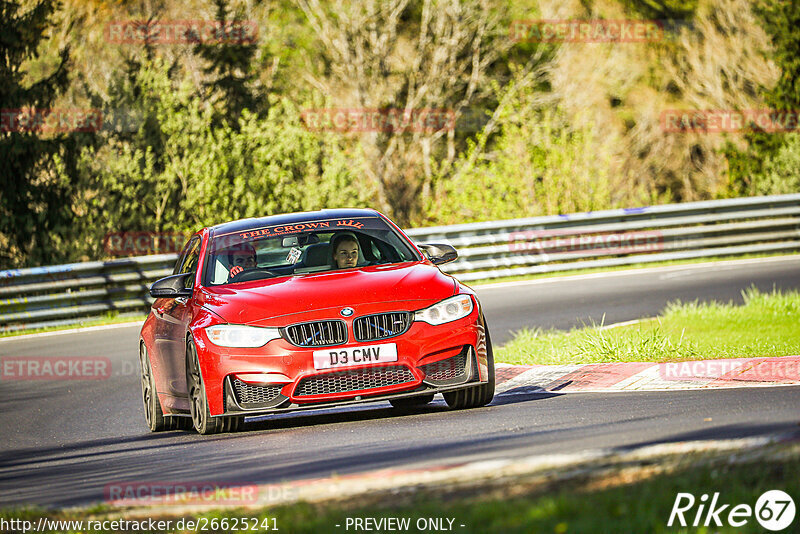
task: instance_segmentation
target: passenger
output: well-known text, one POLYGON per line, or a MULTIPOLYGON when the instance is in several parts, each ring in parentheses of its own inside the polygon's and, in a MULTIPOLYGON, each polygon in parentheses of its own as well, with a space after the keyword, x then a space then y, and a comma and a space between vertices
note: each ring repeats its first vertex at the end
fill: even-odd
POLYGON ((333 258, 333 266, 340 269, 356 267, 359 259, 359 244, 357 238, 352 234, 347 233, 334 236, 331 241, 331 247, 333 258))
POLYGON ((257 266, 255 249, 252 245, 243 243, 227 249, 228 260, 230 266, 229 276, 229 280, 246 269, 252 269, 257 266))

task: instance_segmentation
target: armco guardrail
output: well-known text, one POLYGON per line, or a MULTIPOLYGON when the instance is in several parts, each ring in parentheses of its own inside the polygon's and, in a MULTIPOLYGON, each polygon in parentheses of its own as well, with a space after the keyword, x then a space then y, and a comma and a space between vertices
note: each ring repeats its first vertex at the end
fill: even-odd
POLYGON ((596 268, 671 260, 800 250, 800 194, 787 195, 741 198, 519 219, 409 230, 408 234, 417 242, 440 242, 450 244, 458 249, 459 259, 443 267, 463 281, 470 281, 575 269, 596 268))
POLYGON ((157 279, 171 274, 177 257, 175 253, 112 260, 23 269, 0 271, 0 328, 7 330, 53 326, 76 323, 89 317, 97 317, 109 312, 133 312, 138 314, 148 309, 152 301, 148 293, 149 285, 157 279))
MULTIPOLYGON (((699 202, 414 229, 406 231, 415 242, 449 243, 459 250, 459 259, 443 266, 444 270, 466 281, 576 269, 615 266, 668 260, 800 251, 800 194, 699 202)), ((155 280, 171 273, 176 257, 175 253, 107 261, 5 271, 0 271, 0 327, 6 330, 72 323, 111 311, 144 312, 152 302, 147 287, 155 280)))

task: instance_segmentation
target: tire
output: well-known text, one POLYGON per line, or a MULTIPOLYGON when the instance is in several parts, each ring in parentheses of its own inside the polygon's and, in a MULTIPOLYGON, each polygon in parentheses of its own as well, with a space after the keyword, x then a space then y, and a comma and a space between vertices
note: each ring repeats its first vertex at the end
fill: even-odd
POLYGON ((493 399, 495 387, 495 371, 492 345, 489 335, 488 328, 486 328, 487 360, 487 364, 489 379, 487 383, 451 392, 442 393, 448 406, 453 409, 469 409, 484 406, 489 403, 493 399))
POLYGON ((205 387, 200 368, 196 349, 193 342, 190 338, 187 344, 187 387, 189 392, 192 424, 195 430, 202 435, 215 434, 223 432, 234 432, 240 429, 244 420, 244 416, 219 416, 215 417, 210 414, 205 387))
POLYGON ((152 374, 152 369, 145 344, 141 342, 139 352, 140 374, 140 378, 145 421, 150 431, 155 432, 170 430, 184 429, 188 427, 188 418, 177 416, 165 416, 161 407, 154 378, 152 374))
POLYGON ((430 403, 434 399, 434 394, 430 394, 389 400, 391 404, 394 408, 403 409, 410 409, 424 406, 430 403))

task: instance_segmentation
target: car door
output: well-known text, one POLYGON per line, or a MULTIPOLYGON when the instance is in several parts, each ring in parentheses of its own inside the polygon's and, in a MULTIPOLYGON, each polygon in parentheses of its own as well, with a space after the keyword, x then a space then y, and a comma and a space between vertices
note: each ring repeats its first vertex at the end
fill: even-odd
MULTIPOLYGON (((163 312, 174 305, 173 299, 159 298, 152 303, 151 310, 154 318, 153 339, 154 345, 151 357, 153 364, 159 371, 156 375, 157 389, 163 394, 171 394, 170 385, 173 380, 165 371, 165 362, 171 360, 170 354, 173 350, 173 322, 166 319, 163 312)), ((173 270, 172 274, 178 274, 185 261, 189 246, 188 241, 180 253, 173 270)))
MULTIPOLYGON (((191 320, 191 307, 190 297, 179 297, 172 299, 166 299, 161 308, 167 339, 164 345, 163 358, 169 380, 167 387, 168 394, 180 397, 184 397, 188 395, 186 384, 185 363, 185 344, 188 325, 191 320)), ((181 262, 175 274, 196 273, 198 268, 201 240, 200 236, 195 236, 190 241, 187 246, 181 262)), ((189 276, 186 282, 186 288, 192 288, 195 276, 189 276)))

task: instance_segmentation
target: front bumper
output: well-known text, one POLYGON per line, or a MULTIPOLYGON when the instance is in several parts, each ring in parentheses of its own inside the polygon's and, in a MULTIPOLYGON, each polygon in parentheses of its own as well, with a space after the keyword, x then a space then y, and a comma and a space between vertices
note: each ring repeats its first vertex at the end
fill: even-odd
MULTIPOLYGON (((336 400, 326 400, 324 396, 315 401, 293 395, 296 387, 293 383, 283 385, 279 384, 256 386, 244 384, 233 375, 228 375, 224 382, 225 408, 224 415, 258 415, 316 408, 412 397, 453 391, 480 384, 477 355, 473 346, 467 345, 457 354, 446 359, 424 365, 422 382, 416 379, 390 387, 358 389, 347 390, 330 397, 336 400), (426 367, 430 369, 436 367, 444 371, 424 373, 426 367)), ((344 376, 352 373, 348 370, 323 373, 315 376, 337 375, 344 376)), ((375 367, 367 369, 383 372, 388 367, 375 367)), ((422 371, 418 370, 412 376, 422 371)))
MULTIPOLYGON (((401 335, 382 340, 377 343, 395 343, 397 351, 397 362, 356 366, 340 369, 318 370, 314 368, 313 351, 320 347, 297 347, 282 339, 276 339, 257 349, 228 349, 211 345, 201 330, 194 337, 197 347, 211 414, 215 416, 226 415, 253 415, 406 397, 450 391, 486 382, 488 378, 485 331, 477 306, 472 314, 462 319, 438 326, 416 321, 401 335), (439 364, 457 357, 461 354, 469 361, 464 376, 446 372, 437 379, 431 379, 431 369, 443 370, 439 364), (319 383, 338 383, 343 381, 355 384, 352 388, 344 386, 330 387, 319 383), (268 388, 251 397, 248 387, 268 388), (266 381, 247 380, 256 375, 272 377, 266 381), (393 372, 391 379, 372 376, 383 372, 393 372), (248 393, 248 402, 243 402, 243 393, 248 393)), ((339 346, 343 348, 363 346, 367 343, 350 342, 339 346)))

